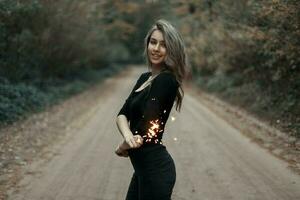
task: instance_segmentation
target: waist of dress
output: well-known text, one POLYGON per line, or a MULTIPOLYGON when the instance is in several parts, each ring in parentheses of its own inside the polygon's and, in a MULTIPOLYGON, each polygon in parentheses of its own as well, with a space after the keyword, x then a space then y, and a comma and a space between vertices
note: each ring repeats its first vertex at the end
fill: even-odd
POLYGON ((142 163, 146 164, 147 163, 152 163, 155 161, 163 158, 169 156, 169 154, 165 146, 161 144, 154 144, 150 143, 146 145, 145 144, 143 145, 139 148, 131 149, 128 150, 128 154, 130 158, 133 163, 142 163))
POLYGON ((173 160, 167 150, 165 146, 160 144, 155 144, 157 145, 153 145, 135 149, 131 149, 128 151, 131 162, 134 168, 136 173, 139 175, 148 175, 157 173, 159 171, 168 169, 174 165, 173 160))
POLYGON ((143 143, 143 145, 139 148, 129 149, 128 152, 130 156, 130 154, 135 155, 142 154, 144 155, 148 153, 155 152, 163 150, 166 150, 166 146, 162 145, 164 144, 158 143, 148 142, 150 143, 143 143))

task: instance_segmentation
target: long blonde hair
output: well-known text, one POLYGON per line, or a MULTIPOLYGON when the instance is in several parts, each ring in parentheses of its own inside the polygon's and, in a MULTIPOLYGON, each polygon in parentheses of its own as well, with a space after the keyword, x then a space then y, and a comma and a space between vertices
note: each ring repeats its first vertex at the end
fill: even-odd
POLYGON ((148 49, 148 45, 152 34, 156 29, 162 32, 166 46, 167 54, 166 58, 164 62, 164 67, 174 75, 179 84, 179 87, 176 96, 175 100, 176 104, 176 111, 180 111, 184 94, 182 86, 183 79, 185 78, 187 66, 187 59, 186 52, 183 40, 181 36, 177 30, 166 20, 161 19, 156 21, 147 34, 144 41, 144 55, 149 68, 151 67, 151 61, 149 60, 148 49))

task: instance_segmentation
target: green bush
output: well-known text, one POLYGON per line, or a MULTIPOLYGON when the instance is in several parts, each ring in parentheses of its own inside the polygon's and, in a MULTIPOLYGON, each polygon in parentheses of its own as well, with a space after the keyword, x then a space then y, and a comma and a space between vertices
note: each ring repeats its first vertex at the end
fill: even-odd
POLYGON ((40 110, 47 102, 46 95, 41 91, 36 88, 29 85, 25 85, 24 83, 14 85, 12 84, 0 84, 0 92, 1 90, 0 99, 0 122, 6 121, 10 122, 17 119, 21 116, 29 112, 36 111, 40 110))
POLYGON ((0 79, 0 125, 2 125, 13 122, 26 116, 32 114, 30 113, 41 111, 46 107, 60 102, 65 99, 86 89, 91 85, 96 83, 112 75, 123 68, 119 65, 115 65, 103 70, 85 70, 80 74, 74 75, 72 81, 70 77, 70 79, 64 79, 54 78, 43 80, 36 80, 29 83, 13 83, 4 78, 0 79))

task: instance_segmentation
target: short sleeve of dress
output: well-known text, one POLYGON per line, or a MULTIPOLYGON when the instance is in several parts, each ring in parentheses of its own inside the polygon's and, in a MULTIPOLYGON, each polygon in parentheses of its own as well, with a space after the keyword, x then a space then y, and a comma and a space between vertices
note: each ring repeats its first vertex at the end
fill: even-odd
POLYGON ((137 134, 143 135, 143 137, 150 141, 156 137, 159 138, 159 133, 162 133, 166 122, 173 105, 177 92, 178 88, 178 84, 174 76, 170 73, 160 73, 153 81, 148 96, 146 100, 142 119, 138 122, 135 132, 137 134))
POLYGON ((145 77, 147 73, 148 72, 141 74, 141 75, 136 82, 132 90, 129 95, 125 101, 125 102, 118 113, 117 116, 121 115, 125 115, 128 120, 129 118, 129 109, 128 102, 130 101, 128 101, 131 95, 141 84, 145 78, 145 77))

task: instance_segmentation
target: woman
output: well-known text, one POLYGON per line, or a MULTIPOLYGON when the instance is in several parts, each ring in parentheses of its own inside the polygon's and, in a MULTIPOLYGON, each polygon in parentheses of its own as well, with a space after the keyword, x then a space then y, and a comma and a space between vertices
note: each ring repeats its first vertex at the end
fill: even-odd
POLYGON ((182 38, 175 28, 168 22, 164 20, 158 20, 149 31, 145 39, 145 50, 144 52, 150 71, 144 73, 140 76, 125 103, 118 114, 116 122, 118 128, 124 139, 115 151, 117 155, 125 157, 129 156, 134 168, 134 172, 127 193, 126 200, 170 200, 176 178, 176 174, 174 162, 172 158, 161 141, 164 132, 164 128, 175 100, 176 102, 176 110, 180 111, 182 101, 183 97, 182 82, 186 72, 186 56, 182 38))

